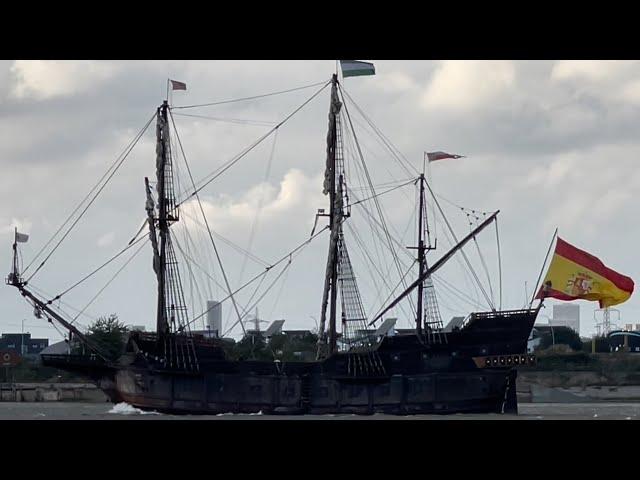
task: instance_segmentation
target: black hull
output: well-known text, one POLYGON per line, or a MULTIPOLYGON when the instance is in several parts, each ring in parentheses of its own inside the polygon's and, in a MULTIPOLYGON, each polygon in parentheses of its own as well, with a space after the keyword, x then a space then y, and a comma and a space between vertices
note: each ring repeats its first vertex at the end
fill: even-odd
POLYGON ((148 359, 155 357, 157 345, 152 336, 136 337, 135 353, 125 354, 118 365, 102 365, 85 357, 43 356, 43 362, 48 365, 85 374, 93 379, 113 402, 126 402, 138 408, 180 414, 257 413, 269 414, 356 414, 369 415, 377 413, 402 415, 468 413, 517 413, 515 365, 531 359, 522 355, 538 310, 480 314, 458 331, 448 334, 445 340, 430 343, 414 334, 386 337, 374 352, 360 353, 340 353, 318 362, 288 362, 230 361, 225 359, 215 347, 197 346, 199 362, 197 370, 155 364, 148 359))
POLYGON ((187 378, 169 375, 149 375, 146 371, 118 370, 115 381, 116 401, 123 401, 139 408, 177 414, 255 413, 288 415, 311 414, 351 414, 368 415, 379 413, 399 415, 469 413, 518 413, 515 398, 516 370, 477 373, 435 374, 416 376, 397 376, 385 382, 353 382, 332 379, 321 376, 311 378, 311 395, 306 400, 303 392, 305 379, 297 377, 255 377, 212 375, 187 378), (222 383, 228 386, 226 393, 210 387, 222 383), (256 391, 260 385, 262 396, 256 391))

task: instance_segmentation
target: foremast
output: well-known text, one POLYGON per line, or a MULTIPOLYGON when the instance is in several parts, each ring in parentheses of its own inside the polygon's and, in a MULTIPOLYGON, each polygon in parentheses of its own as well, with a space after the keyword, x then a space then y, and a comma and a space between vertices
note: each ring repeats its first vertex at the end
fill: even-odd
MULTIPOLYGON (((153 219, 153 214, 146 210, 151 217, 149 223, 151 240, 154 251, 154 269, 156 273, 158 285, 156 330, 159 339, 170 332, 166 290, 167 282, 167 241, 169 237, 169 229, 170 223, 179 219, 171 213, 175 208, 175 200, 173 196, 173 182, 171 168, 171 159, 169 141, 168 104, 166 100, 162 106, 158 108, 157 113, 156 135, 157 139, 156 150, 156 174, 157 180, 156 189, 158 197, 157 235, 153 219)), ((148 179, 145 178, 148 200, 150 196, 148 179)))
POLYGON ((198 365, 193 340, 188 336, 178 339, 177 335, 188 332, 187 310, 178 267, 177 257, 173 246, 170 226, 179 220, 179 210, 176 204, 173 176, 173 170, 169 126, 169 103, 165 101, 157 110, 156 119, 156 174, 157 216, 149 179, 145 178, 147 222, 149 227, 149 235, 153 252, 153 267, 158 283, 156 326, 158 348, 163 355, 163 360, 166 366, 198 370, 198 365))
POLYGON ((336 324, 337 302, 338 256, 338 243, 344 217, 341 189, 343 179, 341 176, 336 182, 337 153, 338 147, 339 115, 342 104, 338 97, 338 77, 335 73, 332 78, 331 96, 329 114, 329 127, 327 137, 327 155, 323 193, 329 195, 329 217, 330 239, 324 286, 319 329, 319 345, 318 356, 323 357, 331 354, 336 351, 337 333, 336 324), (327 320, 327 307, 329 311, 329 322, 328 339, 325 332, 327 320))

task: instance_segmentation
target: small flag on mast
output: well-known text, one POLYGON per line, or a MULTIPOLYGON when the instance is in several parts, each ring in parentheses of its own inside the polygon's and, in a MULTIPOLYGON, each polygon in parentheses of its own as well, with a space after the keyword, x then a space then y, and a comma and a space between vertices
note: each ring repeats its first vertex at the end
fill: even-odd
POLYGON ((28 241, 29 235, 21 233, 20 233, 16 231, 15 234, 15 240, 16 242, 25 243, 28 241))
POLYGON ((173 80, 170 80, 172 86, 172 90, 185 90, 186 92, 186 85, 185 83, 173 80))
POLYGON ((375 68, 373 64, 366 62, 351 60, 340 60, 340 63, 344 79, 345 78, 355 76, 375 75, 375 68))
POLYGON ((431 162, 446 159, 454 159, 465 158, 465 156, 454 154, 450 154, 445 152, 439 151, 435 151, 437 152, 426 152, 427 157, 429 162, 431 162))

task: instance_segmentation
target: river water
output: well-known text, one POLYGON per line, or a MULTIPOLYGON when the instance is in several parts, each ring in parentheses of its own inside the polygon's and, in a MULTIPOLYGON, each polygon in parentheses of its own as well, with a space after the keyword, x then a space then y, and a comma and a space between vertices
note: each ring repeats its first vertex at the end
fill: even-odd
POLYGON ((152 412, 143 412, 126 404, 66 402, 0 402, 0 420, 53 420, 57 419, 72 420, 168 420, 176 419, 183 420, 259 420, 268 421, 281 419, 298 420, 463 420, 467 419, 480 420, 573 420, 577 419, 606 420, 640 420, 640 403, 519 403, 519 415, 475 414, 398 416, 376 414, 372 416, 334 415, 275 416, 256 414, 183 415, 169 415, 152 412))

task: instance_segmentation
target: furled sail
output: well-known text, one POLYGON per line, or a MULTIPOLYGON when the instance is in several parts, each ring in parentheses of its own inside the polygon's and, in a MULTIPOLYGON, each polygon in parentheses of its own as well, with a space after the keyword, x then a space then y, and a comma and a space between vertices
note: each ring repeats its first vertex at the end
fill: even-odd
POLYGON ((327 135, 327 155, 323 194, 327 195, 330 192, 332 183, 332 177, 334 174, 334 165, 336 141, 335 137, 336 127, 336 119, 339 114, 342 104, 339 100, 337 93, 337 85, 334 83, 332 87, 330 111, 329 116, 329 127, 327 135))
POLYGON ((153 266, 154 272, 158 275, 160 271, 160 257, 156 232, 154 215, 155 205, 151 192, 148 179, 145 177, 145 182, 147 198, 145 206, 148 215, 149 235, 153 251, 153 266))

